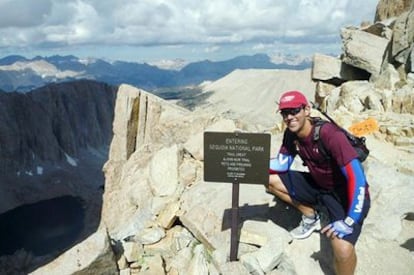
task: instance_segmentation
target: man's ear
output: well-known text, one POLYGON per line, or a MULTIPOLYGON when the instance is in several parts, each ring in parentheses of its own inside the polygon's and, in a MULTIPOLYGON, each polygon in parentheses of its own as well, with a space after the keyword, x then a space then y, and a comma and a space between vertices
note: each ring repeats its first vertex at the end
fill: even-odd
POLYGON ((306 116, 310 116, 311 112, 311 108, 308 104, 306 107, 305 105, 304 111, 305 109, 305 114, 306 116))

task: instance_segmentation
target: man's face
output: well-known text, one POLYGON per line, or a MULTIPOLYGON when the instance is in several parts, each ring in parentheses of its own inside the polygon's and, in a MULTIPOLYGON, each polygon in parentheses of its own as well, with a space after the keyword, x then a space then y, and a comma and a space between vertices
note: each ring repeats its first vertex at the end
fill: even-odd
POLYGON ((282 109, 280 112, 284 121, 291 132, 296 133, 300 131, 303 127, 306 121, 306 117, 308 116, 309 112, 308 108, 304 106, 299 107, 295 108, 282 109))

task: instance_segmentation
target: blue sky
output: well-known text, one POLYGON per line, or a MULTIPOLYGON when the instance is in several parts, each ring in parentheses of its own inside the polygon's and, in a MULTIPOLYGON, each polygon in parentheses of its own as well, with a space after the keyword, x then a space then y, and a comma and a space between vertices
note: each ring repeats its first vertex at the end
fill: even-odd
POLYGON ((188 61, 209 60, 224 60, 240 55, 250 55, 258 53, 303 55, 310 56, 314 53, 337 54, 341 53, 340 28, 347 26, 359 26, 361 22, 373 21, 378 0, 202 0, 35 0, 0 0, 0 57, 13 54, 19 54, 30 58, 39 55, 48 56, 57 54, 62 55, 72 54, 81 57, 103 58, 109 60, 121 60, 139 62, 150 62, 165 59, 183 59, 188 61))

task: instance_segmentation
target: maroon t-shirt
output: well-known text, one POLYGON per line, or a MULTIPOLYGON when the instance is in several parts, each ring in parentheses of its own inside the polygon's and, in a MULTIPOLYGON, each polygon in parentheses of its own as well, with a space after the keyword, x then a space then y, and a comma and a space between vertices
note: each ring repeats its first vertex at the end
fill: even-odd
POLYGON ((310 173, 317 184, 322 188, 330 190, 335 186, 342 184, 346 184, 346 179, 340 169, 353 159, 357 158, 358 155, 347 139, 344 133, 337 127, 331 123, 326 123, 321 126, 320 133, 320 138, 323 142, 326 151, 331 157, 328 161, 322 153, 319 153, 318 141, 313 140, 314 131, 315 127, 313 126, 310 134, 306 138, 301 139, 287 129, 285 132, 281 148, 280 149, 280 153, 294 156, 298 154, 308 168, 310 173))

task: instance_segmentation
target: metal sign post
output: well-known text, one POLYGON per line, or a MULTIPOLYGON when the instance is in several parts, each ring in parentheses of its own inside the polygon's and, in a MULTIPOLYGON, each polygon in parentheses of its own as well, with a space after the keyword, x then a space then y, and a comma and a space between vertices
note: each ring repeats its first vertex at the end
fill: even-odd
POLYGON ((230 261, 235 261, 237 260, 238 248, 238 238, 239 210, 239 187, 240 187, 239 183, 235 182, 232 185, 232 199, 231 220, 231 233, 230 254, 230 261))
POLYGON ((204 181, 219 182, 228 182, 232 183, 232 198, 231 221, 231 237, 230 258, 231 262, 237 260, 238 246, 239 205, 239 184, 244 183, 267 184, 269 175, 268 175, 270 151, 270 134, 230 132, 204 132, 204 181))

